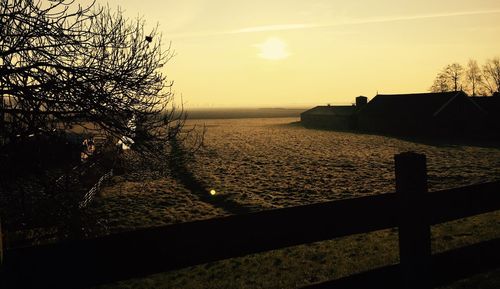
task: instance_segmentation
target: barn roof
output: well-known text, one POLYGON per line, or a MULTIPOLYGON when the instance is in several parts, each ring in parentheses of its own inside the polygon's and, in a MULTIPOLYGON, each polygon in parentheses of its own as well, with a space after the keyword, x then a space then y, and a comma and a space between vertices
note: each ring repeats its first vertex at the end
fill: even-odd
POLYGON ((356 107, 352 105, 350 106, 333 106, 327 105, 329 106, 317 106, 313 108, 302 113, 302 114, 309 115, 342 116, 349 116, 353 115, 356 110, 356 107))
POLYGON ((437 115, 446 108, 447 105, 456 100, 460 99, 473 106, 477 107, 477 109, 482 110, 474 101, 467 96, 463 91, 458 92, 426 93, 383 95, 376 95, 368 104, 364 106, 360 113, 367 116, 382 116, 422 118, 423 117, 432 117, 437 115))

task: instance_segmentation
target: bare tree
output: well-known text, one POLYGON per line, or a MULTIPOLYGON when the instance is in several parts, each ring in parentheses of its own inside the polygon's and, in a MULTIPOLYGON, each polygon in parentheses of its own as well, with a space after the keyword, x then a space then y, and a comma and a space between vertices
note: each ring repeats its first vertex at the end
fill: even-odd
POLYGON ((87 35, 85 24, 90 21, 94 15, 90 11, 91 7, 71 7, 72 2, 64 1, 52 1, 44 4, 28 0, 0 0, 0 86, 2 98, 2 129, 0 133, 2 138, 31 133, 44 124, 43 128, 48 128, 55 123, 48 120, 56 115, 50 113, 50 105, 55 102, 54 96, 70 85, 58 76, 71 68, 68 64, 74 55, 73 50, 87 35))
POLYGON ((162 74, 162 70, 173 54, 169 46, 163 49, 160 36, 156 28, 146 33, 143 19, 127 20, 120 11, 113 12, 107 7, 99 8, 92 5, 82 7, 69 0, 55 0, 47 2, 28 0, 0 0, 0 14, 2 22, 0 26, 0 76, 2 100, 1 108, 3 128, 0 134, 3 139, 56 129, 64 129, 71 125, 91 123, 101 129, 116 136, 125 136, 146 142, 155 140, 168 141, 180 131, 184 120, 182 111, 176 112, 171 88, 173 83, 162 74))
POLYGON ((463 74, 463 67, 458 63, 454 63, 445 67, 445 74, 449 80, 453 85, 454 91, 458 91, 460 82, 462 78, 463 74))
POLYGON ((474 96, 478 95, 482 81, 481 69, 480 69, 478 64, 476 60, 470 59, 468 62, 467 66, 466 75, 467 85, 470 90, 470 95, 474 96))
POLYGON ((458 91, 461 87, 461 82, 463 74, 463 68, 459 63, 455 63, 445 66, 442 71, 438 73, 435 79, 433 84, 430 89, 433 92, 437 92, 458 91))
POLYGON ((80 53, 82 64, 80 74, 85 79, 74 93, 81 95, 84 100, 81 104, 86 106, 85 111, 85 117, 111 133, 138 138, 139 128, 141 140, 167 140, 175 135, 183 124, 182 112, 176 113, 174 100, 171 90, 173 82, 168 80, 160 71, 173 55, 169 45, 166 50, 162 50, 161 37, 158 33, 156 28, 148 33, 144 32, 144 21, 140 19, 132 21, 125 19, 120 11, 113 12, 108 8, 103 8, 95 19, 91 30, 92 36, 90 40, 80 53), (131 119, 136 129, 131 130, 131 119))
POLYGON ((488 59, 482 68, 483 84, 488 91, 491 95, 496 92, 499 92, 500 88, 500 57, 496 57, 492 59, 488 59))
POLYGON ((447 92, 451 90, 450 88, 448 76, 445 73, 441 72, 440 74, 439 72, 435 79, 433 84, 430 89, 431 92, 436 92, 434 93, 443 92, 447 92))

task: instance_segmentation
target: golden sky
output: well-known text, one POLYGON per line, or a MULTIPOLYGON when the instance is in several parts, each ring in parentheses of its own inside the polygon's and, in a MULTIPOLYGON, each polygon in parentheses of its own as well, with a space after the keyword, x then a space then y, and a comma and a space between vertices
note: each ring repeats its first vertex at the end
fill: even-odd
POLYGON ((130 18, 141 14, 150 25, 159 24, 165 42, 171 41, 176 55, 165 68, 166 75, 175 82, 176 96, 182 95, 186 107, 307 107, 319 104, 351 104, 357 95, 373 96, 377 93, 406 93, 427 91, 438 71, 447 64, 454 62, 465 64, 472 57, 480 62, 500 55, 500 0, 461 1, 457 0, 376 0, 354 1, 320 0, 181 0, 96 0, 101 4, 108 2, 111 7, 120 6, 130 18))

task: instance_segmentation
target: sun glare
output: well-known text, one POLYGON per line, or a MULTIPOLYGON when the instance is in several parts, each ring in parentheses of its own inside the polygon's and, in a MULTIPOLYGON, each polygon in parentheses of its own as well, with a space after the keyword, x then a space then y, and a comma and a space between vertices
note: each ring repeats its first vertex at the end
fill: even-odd
POLYGON ((282 40, 278 38, 273 37, 268 39, 262 43, 255 45, 256 47, 260 49, 259 57, 270 60, 279 60, 287 58, 291 55, 287 50, 287 44, 282 40))

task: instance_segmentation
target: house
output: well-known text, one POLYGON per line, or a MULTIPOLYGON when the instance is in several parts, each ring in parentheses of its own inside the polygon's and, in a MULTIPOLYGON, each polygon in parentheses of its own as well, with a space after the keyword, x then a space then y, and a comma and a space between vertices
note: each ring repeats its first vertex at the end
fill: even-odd
POLYGON ((367 98, 363 96, 356 97, 356 105, 333 106, 329 105, 325 106, 318 106, 304 112, 300 116, 302 124, 307 127, 313 127, 333 129, 344 130, 351 130, 357 128, 356 114, 359 109, 360 108, 367 103, 367 98))
POLYGON ((402 135, 451 136, 449 135, 467 136, 480 134, 488 113, 471 98, 467 96, 463 91, 456 92, 430 93, 384 95, 377 95, 358 112, 358 129, 365 131, 402 135))

